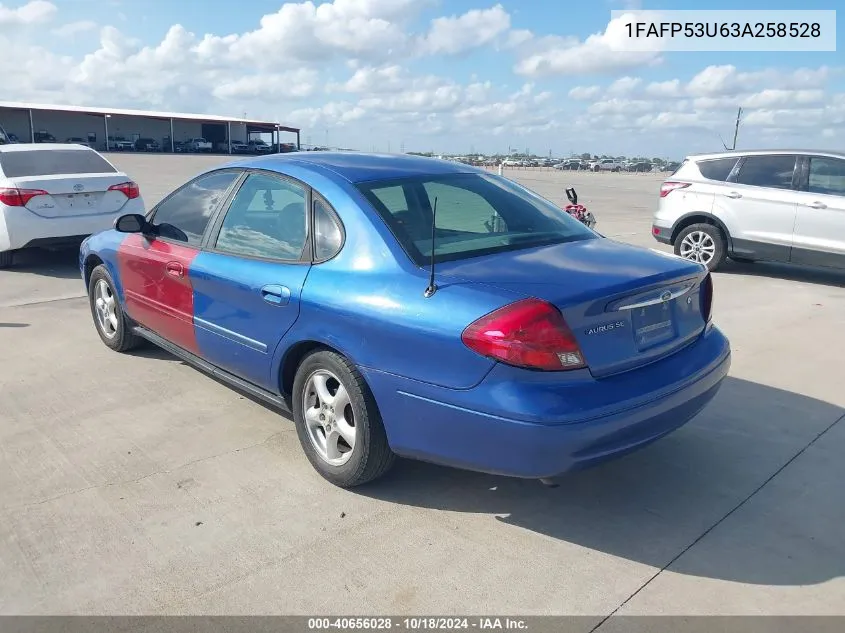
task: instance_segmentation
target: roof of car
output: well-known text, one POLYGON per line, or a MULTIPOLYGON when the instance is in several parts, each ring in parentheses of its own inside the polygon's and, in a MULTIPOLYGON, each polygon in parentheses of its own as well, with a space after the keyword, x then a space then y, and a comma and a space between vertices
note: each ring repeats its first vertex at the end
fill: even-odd
POLYGON ((8 144, 0 145, 0 152, 34 151, 43 150, 53 150, 64 149, 93 151, 91 148, 81 144, 63 143, 17 143, 13 144, 8 144))
POLYGON ((479 169, 460 163, 438 159, 402 154, 380 154, 351 152, 337 152, 307 151, 247 158, 234 163, 230 166, 250 167, 284 171, 287 164, 307 168, 311 166, 324 168, 353 183, 422 175, 437 175, 459 173, 478 173, 479 169))
POLYGON ((845 152, 830 150, 818 150, 796 149, 771 149, 749 150, 741 150, 725 151, 712 153, 692 154, 687 157, 691 159, 704 159, 727 158, 735 156, 762 155, 781 155, 786 154, 815 155, 828 156, 840 158, 845 158, 845 152))

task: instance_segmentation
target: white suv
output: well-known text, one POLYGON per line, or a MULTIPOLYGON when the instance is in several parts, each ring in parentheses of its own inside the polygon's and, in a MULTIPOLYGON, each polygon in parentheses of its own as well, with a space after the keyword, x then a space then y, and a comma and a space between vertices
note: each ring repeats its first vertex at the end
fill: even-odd
POLYGON ((687 157, 678 169, 661 185, 659 208, 654 216, 652 234, 660 242, 673 245, 675 254, 702 263, 713 271, 728 258, 738 262, 777 261, 845 269, 845 153, 823 151, 765 150, 725 152, 687 157))

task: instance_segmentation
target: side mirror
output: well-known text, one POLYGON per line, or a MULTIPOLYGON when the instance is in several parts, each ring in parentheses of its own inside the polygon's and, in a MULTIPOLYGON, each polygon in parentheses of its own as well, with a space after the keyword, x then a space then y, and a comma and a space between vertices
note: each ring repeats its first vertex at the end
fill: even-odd
POLYGON ((568 188, 567 190, 566 188, 566 193, 567 197, 573 205, 577 205, 577 194, 574 188, 568 188))
POLYGON ((139 214, 126 214, 116 218, 114 225, 115 230, 122 233, 143 233, 147 228, 147 222, 144 216, 139 214))

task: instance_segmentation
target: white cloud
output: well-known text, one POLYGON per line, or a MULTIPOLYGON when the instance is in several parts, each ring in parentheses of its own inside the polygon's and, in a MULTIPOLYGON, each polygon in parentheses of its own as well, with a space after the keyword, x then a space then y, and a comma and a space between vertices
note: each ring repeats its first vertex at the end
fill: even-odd
POLYGON ((460 16, 442 17, 432 20, 430 30, 420 43, 420 50, 429 54, 456 54, 474 48, 486 45, 510 28, 510 16, 500 4, 491 8, 482 10, 476 9, 471 10, 460 16))
POLYGON ((60 37, 69 37, 90 31, 94 31, 98 29, 98 25, 96 22, 89 20, 81 20, 64 24, 52 30, 52 33, 60 37))
POLYGON ((44 0, 33 0, 17 8, 10 8, 0 3, 0 26, 14 26, 27 25, 45 22, 52 18, 57 11, 57 7, 53 4, 44 0))
POLYGON ((582 101, 587 101, 592 100, 599 96, 602 90, 601 86, 577 86, 569 90, 568 95, 571 99, 582 101))
POLYGON ((607 90, 608 94, 622 96, 632 93, 636 88, 640 86, 642 82, 642 78, 628 77, 627 76, 616 80, 611 84, 607 90))
POLYGON ((514 69, 516 73, 527 76, 538 77, 554 75, 573 75, 599 73, 612 73, 658 63, 660 59, 659 52, 652 50, 619 51, 619 43, 624 40, 629 40, 625 32, 625 23, 629 18, 623 15, 609 22, 604 32, 591 35, 582 41, 576 37, 549 36, 542 38, 529 40, 522 48, 521 57, 517 62, 514 69))
POLYGON ((652 82, 646 87, 645 92, 648 96, 659 98, 671 98, 680 96, 682 93, 681 83, 679 79, 670 80, 661 82, 652 82))

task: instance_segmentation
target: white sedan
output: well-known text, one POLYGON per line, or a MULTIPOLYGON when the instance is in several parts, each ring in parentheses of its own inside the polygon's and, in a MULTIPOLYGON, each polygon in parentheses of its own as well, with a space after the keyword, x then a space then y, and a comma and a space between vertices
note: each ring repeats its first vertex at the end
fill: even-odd
POLYGON ((0 145, 0 268, 11 265, 15 251, 28 248, 77 244, 88 235, 110 228, 117 217, 129 213, 144 214, 144 204, 137 184, 93 149, 82 145, 41 143, 0 145))

